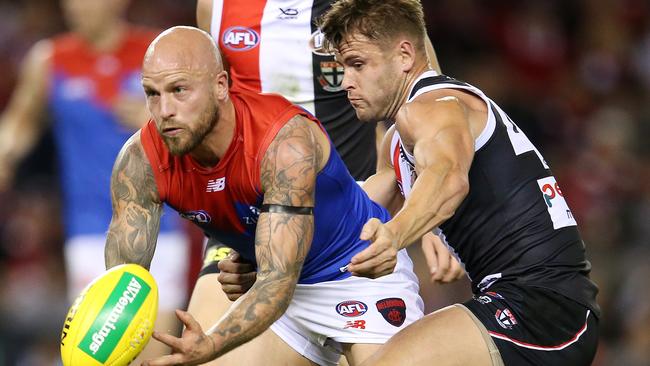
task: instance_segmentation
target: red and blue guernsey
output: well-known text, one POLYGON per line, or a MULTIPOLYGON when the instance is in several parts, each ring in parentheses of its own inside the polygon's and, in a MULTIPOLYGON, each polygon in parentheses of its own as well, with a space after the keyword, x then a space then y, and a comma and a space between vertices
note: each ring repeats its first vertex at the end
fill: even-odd
MULTIPOLYGON (((121 124, 110 107, 120 94, 143 95, 141 84, 141 65, 145 51, 157 33, 130 27, 121 43, 111 52, 97 52, 82 38, 74 34, 67 34, 54 38, 49 85, 49 105, 61 173, 66 231, 66 236, 105 234, 111 219, 110 180, 113 164, 123 144, 135 131, 121 124)), ((176 229, 180 220, 174 220, 175 215, 164 215, 161 231, 176 229)))
MULTIPOLYGON (((280 129, 294 116, 302 115, 318 123, 314 117, 300 107, 295 106, 279 95, 230 92, 236 113, 236 125, 234 137, 226 153, 216 166, 209 168, 202 167, 188 155, 177 157, 170 154, 152 121, 141 130, 141 141, 154 173, 159 194, 161 199, 204 230, 206 234, 219 240, 232 247, 248 260, 255 260, 254 237, 263 196, 260 180, 260 163, 268 147, 280 129)), ((390 218, 388 212, 370 199, 350 175, 333 146, 328 162, 318 175, 316 182, 314 216, 315 228, 312 244, 301 273, 299 283, 308 284, 342 279, 350 276, 349 272, 341 272, 340 268, 348 264, 353 255, 367 247, 368 242, 359 240, 362 227, 369 218, 375 217, 384 222, 390 218)))

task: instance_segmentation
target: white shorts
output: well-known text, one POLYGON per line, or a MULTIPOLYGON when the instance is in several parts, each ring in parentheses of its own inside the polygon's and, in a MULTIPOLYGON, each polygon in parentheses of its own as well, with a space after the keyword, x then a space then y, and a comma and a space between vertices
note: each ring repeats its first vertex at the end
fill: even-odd
POLYGON ((298 284, 289 307, 282 317, 272 324, 271 329, 292 348, 312 361, 321 365, 337 365, 342 351, 341 343, 358 343, 383 344, 394 334, 423 316, 423 302, 419 294, 419 287, 417 278, 413 271, 413 265, 405 250, 398 252, 398 260, 394 273, 377 279, 371 279, 353 276, 343 280, 325 282, 314 284, 298 284))
MULTIPOLYGON (((155 253, 150 270, 158 285, 159 291, 159 308, 162 312, 186 307, 189 258, 189 242, 187 236, 180 232, 167 232, 159 235, 155 253)), ((106 239, 104 235, 83 235, 69 238, 65 243, 64 252, 68 283, 68 295, 71 302, 80 293, 83 288, 95 278, 105 272, 104 250, 106 239)))

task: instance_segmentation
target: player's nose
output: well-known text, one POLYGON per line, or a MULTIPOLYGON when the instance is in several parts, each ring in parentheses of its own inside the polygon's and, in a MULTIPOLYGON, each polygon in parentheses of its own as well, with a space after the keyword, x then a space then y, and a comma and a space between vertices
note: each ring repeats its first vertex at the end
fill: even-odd
POLYGON ((353 89, 354 87, 353 82, 352 84, 352 79, 347 71, 344 71, 343 78, 341 85, 344 90, 349 91, 353 89))
POLYGON ((176 108, 175 104, 173 100, 173 96, 167 95, 162 94, 160 98, 159 109, 160 107, 160 117, 163 119, 168 119, 175 116, 176 112, 176 108))

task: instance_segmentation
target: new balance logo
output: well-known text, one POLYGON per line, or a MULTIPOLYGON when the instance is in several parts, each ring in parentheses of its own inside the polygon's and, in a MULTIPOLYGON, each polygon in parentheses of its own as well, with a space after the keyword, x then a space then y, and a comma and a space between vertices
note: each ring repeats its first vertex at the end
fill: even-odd
POLYGON ((221 177, 223 178, 213 179, 209 180, 207 185, 206 192, 217 192, 222 191, 225 187, 225 177, 221 177))
POLYGON ((366 321, 364 320, 357 320, 353 321, 347 321, 346 324, 343 329, 353 328, 358 329, 365 329, 366 327, 366 321))

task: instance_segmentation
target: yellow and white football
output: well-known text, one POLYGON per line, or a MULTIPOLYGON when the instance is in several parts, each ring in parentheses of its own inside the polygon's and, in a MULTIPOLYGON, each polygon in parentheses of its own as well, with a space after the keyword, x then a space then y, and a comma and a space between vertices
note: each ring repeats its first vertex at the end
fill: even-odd
POLYGON ((66 317, 61 335, 61 355, 64 366, 126 366, 141 352, 150 339, 156 318, 158 305, 158 288, 152 275, 144 268, 135 264, 125 264, 112 268, 91 282, 74 301, 66 317))

